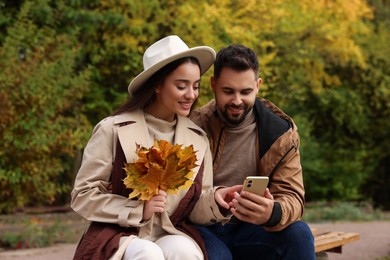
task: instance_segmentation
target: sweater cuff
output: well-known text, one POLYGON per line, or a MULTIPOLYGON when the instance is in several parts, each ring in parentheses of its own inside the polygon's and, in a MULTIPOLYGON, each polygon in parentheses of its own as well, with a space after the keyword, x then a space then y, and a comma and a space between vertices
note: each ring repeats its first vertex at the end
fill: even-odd
POLYGON ((280 203, 275 201, 274 204, 271 216, 269 220, 264 224, 262 226, 268 227, 272 227, 275 226, 280 223, 280 222, 282 218, 282 211, 280 203))

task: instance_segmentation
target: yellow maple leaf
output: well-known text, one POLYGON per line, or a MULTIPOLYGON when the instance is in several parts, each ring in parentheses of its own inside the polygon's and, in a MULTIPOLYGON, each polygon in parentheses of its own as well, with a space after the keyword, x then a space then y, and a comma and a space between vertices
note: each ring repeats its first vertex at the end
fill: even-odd
POLYGON ((132 189, 129 198, 138 197, 139 200, 150 200, 151 197, 157 194, 160 189, 172 194, 177 194, 179 189, 188 189, 193 183, 192 178, 194 173, 192 169, 199 165, 196 164, 197 158, 192 145, 182 148, 182 145, 174 145, 164 140, 155 140, 153 146, 148 149, 137 144, 136 152, 139 158, 133 163, 127 163, 124 168, 127 175, 123 182, 127 188, 132 189))

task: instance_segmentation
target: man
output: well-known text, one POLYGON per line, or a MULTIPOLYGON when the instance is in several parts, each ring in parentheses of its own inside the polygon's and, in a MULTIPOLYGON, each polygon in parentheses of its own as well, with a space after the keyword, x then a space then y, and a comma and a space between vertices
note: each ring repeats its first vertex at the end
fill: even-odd
POLYGON ((304 206, 304 189, 299 150, 299 136, 294 121, 270 101, 256 97, 262 81, 258 76, 259 65, 257 57, 253 50, 241 45, 231 45, 219 51, 214 66, 214 75, 210 80, 215 99, 199 109, 192 112, 191 119, 207 132, 213 157, 214 186, 235 186, 243 183, 246 176, 269 176, 269 185, 263 196, 248 192, 235 193, 233 198, 215 195, 220 204, 228 209, 233 216, 227 224, 218 223, 199 229, 206 243, 209 259, 216 260, 238 259, 240 260, 257 259, 315 259, 313 236, 308 225, 300 221, 304 206))

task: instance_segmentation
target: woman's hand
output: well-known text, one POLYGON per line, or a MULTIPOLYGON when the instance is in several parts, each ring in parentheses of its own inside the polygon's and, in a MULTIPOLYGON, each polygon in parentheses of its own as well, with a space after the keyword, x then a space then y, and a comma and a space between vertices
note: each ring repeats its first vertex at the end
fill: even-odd
POLYGON ((154 213, 159 212, 164 212, 167 200, 166 202, 166 197, 167 195, 165 191, 161 190, 160 189, 158 194, 153 196, 150 200, 145 202, 143 212, 143 221, 147 221, 148 220, 152 217, 154 213))

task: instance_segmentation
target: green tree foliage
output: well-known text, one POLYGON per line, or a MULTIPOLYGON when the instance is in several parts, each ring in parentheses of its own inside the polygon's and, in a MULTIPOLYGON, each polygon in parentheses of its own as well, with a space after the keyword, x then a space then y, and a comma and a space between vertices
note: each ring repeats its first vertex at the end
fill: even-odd
POLYGON ((87 74, 74 72, 77 49, 72 35, 58 34, 48 26, 38 26, 29 16, 33 9, 32 2, 27 2, 21 8, 12 25, 7 28, 7 34, 0 50, 0 115, 0 134, 1 138, 0 159, 0 211, 10 211, 15 208, 30 204, 53 202, 57 195, 70 190, 70 183, 63 181, 73 170, 69 161, 86 138, 89 124, 84 116, 80 113, 82 105, 80 101, 88 87, 87 74))
POLYGON ((390 25, 390 2, 382 0, 374 0, 369 3, 374 7, 375 15, 375 20, 370 24, 374 32, 370 38, 362 38, 358 39, 359 43, 366 51, 368 67, 363 70, 355 70, 349 74, 354 76, 350 77, 348 83, 349 88, 353 88, 356 93, 362 100, 363 113, 359 117, 364 117, 367 124, 364 128, 366 130, 362 135, 362 141, 366 147, 366 152, 365 163, 367 168, 371 167, 374 169, 369 172, 367 180, 361 187, 361 193, 374 201, 375 205, 388 209, 390 209, 390 191, 388 187, 390 186, 390 136, 388 132, 390 128, 390 47, 388 43, 390 42, 390 32, 388 29, 390 25))
MULTIPOLYGON (((143 70, 142 55, 148 45, 169 34, 177 34, 191 46, 208 45, 218 50, 229 44, 240 43, 251 47, 259 54, 260 72, 263 82, 259 95, 270 99, 294 118, 301 134, 301 150, 307 200, 337 200, 369 198, 384 206, 389 200, 389 148, 389 80, 390 56, 389 37, 389 3, 384 0, 317 0, 222 0, 218 1, 178 0, 155 0, 145 1, 123 0, 95 0, 91 1, 71 0, 24 0, 14 1, 0 0, 0 48, 1 70, 0 79, 1 125, 0 132, 3 145, 0 155, 2 188, 17 182, 16 188, 2 190, 7 197, 18 197, 18 206, 29 202, 22 194, 24 187, 20 183, 45 183, 37 197, 50 201, 70 187, 74 177, 69 174, 73 164, 71 157, 84 146, 92 125, 108 115, 127 98, 127 87, 132 78, 143 70), (54 188, 55 178, 60 178, 67 188, 54 188), (385 181, 384 185, 378 184, 378 178, 385 181), (34 174, 45 169, 46 174, 34 174)), ((211 70, 202 79, 200 106, 212 98, 209 82, 211 70)))
MULTIPOLYGON (((388 121, 390 100, 389 92, 390 88, 389 75, 389 49, 388 45, 389 33, 386 29, 389 24, 389 5, 381 1, 374 1, 373 6, 373 19, 369 16, 364 17, 353 28, 363 26, 359 31, 352 34, 351 39, 360 50, 361 55, 356 55, 361 61, 354 59, 343 62, 332 63, 329 59, 325 64, 326 73, 336 79, 336 84, 330 84, 325 80, 322 84, 322 90, 318 92, 309 92, 300 112, 311 121, 310 140, 316 142, 319 149, 314 154, 310 154, 304 164, 310 168, 306 173, 309 200, 321 198, 329 200, 354 199, 363 199, 372 198, 377 205, 389 208, 389 202, 390 195, 387 188, 390 184, 388 168, 389 150, 389 136, 386 129, 390 129, 388 121)), ((311 145, 307 144, 308 151, 311 145)))

